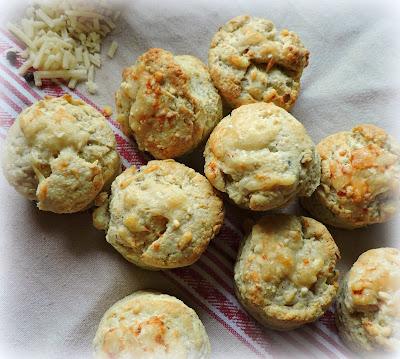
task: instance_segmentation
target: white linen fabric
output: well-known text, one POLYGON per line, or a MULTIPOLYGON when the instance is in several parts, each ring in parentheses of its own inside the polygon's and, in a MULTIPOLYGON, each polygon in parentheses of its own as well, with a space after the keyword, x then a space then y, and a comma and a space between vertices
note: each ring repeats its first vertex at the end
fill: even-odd
MULTIPOLYGON (((235 299, 232 289, 232 270, 243 220, 251 214, 228 205, 226 222, 223 230, 197 264, 188 268, 163 272, 144 271, 124 260, 105 240, 104 234, 92 228, 90 212, 68 215, 58 215, 39 211, 35 205, 20 197, 0 175, 0 357, 37 358, 86 358, 92 355, 91 343, 101 316, 113 303, 139 289, 154 289, 176 296, 195 309, 204 323, 210 338, 213 358, 294 357, 342 358, 352 356, 338 339, 331 310, 318 322, 288 333, 281 333, 263 329, 246 315, 235 299)), ((151 47, 162 47, 176 54, 192 54, 206 62, 209 43, 216 30, 233 16, 248 14, 271 19, 279 29, 287 28, 298 33, 311 54, 309 66, 304 71, 301 94, 291 112, 305 126, 316 143, 324 137, 340 130, 348 130, 360 122, 377 124, 399 138, 398 114, 399 94, 399 27, 398 6, 395 1, 256 1, 236 0, 208 1, 137 0, 120 4, 123 16, 113 37, 120 45, 113 61, 105 58, 103 67, 96 71, 99 95, 89 96, 82 84, 74 96, 87 97, 97 106, 114 105, 114 93, 120 84, 122 68, 132 64, 139 55, 151 47)), ((58 95, 68 90, 63 86, 46 85, 43 89, 29 88, 4 57, 7 49, 16 45, 8 31, 0 31, 0 145, 2 150, 6 131, 19 111, 46 94, 58 95)), ((389 223, 351 231, 330 229, 342 253, 341 269, 347 270, 359 254, 370 248, 399 245, 398 217, 389 223)), ((129 143, 113 123, 124 165, 143 163, 147 158, 136 150, 131 140, 129 143)), ((2 2, 1 20, 17 19, 25 4, 2 2)), ((202 166, 201 148, 181 160, 199 170, 202 166)), ((305 213, 296 203, 284 210, 293 213, 305 213)), ((108 49, 109 38, 104 46, 103 53, 108 49)))

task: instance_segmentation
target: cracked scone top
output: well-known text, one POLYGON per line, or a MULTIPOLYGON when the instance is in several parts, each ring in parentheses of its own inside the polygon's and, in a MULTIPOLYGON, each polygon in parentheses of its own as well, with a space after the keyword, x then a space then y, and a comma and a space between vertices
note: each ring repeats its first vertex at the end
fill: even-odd
POLYGON ((7 137, 3 165, 4 173, 9 182, 18 192, 31 200, 37 201, 38 209, 59 213, 69 213, 81 211, 88 207, 103 188, 109 186, 120 170, 120 160, 116 148, 116 143, 114 135, 103 115, 93 108, 82 101, 74 99, 68 95, 56 98, 48 97, 35 103, 21 112, 10 129, 7 137))
POLYGON ((302 203, 307 210, 324 223, 343 228, 356 228, 371 224, 384 222, 390 219, 398 209, 399 205, 400 175, 400 145, 382 129, 373 125, 362 124, 349 131, 336 133, 322 140, 316 147, 321 157, 321 184, 311 197, 302 199, 302 203))
POLYGON ((195 311, 173 296, 147 291, 138 291, 114 304, 104 315, 99 325, 94 341, 95 358, 100 359, 127 359, 131 358, 140 359, 207 359, 210 355, 210 345, 208 336, 202 323, 195 311))
POLYGON ((174 158, 191 151, 205 139, 222 117, 222 101, 212 82, 206 66, 198 59, 192 56, 186 55, 175 56, 171 53, 162 49, 154 48, 141 55, 134 65, 125 69, 123 73, 123 80, 116 94, 117 118, 126 134, 133 135, 140 149, 149 152, 156 158, 161 159, 174 158))
POLYGON ((212 40, 208 57, 211 78, 225 100, 233 107, 238 107, 244 104, 262 101, 267 102, 272 102, 281 107, 289 109, 297 99, 300 88, 300 80, 303 70, 308 64, 309 52, 304 46, 296 34, 287 30, 277 31, 273 23, 265 19, 245 15, 236 17, 227 22, 215 35, 212 40))
POLYGON ((336 304, 336 320, 340 336, 351 348, 357 351, 375 351, 400 351, 400 250, 393 248, 379 248, 369 250, 362 254, 354 264, 340 286, 339 295, 336 304))
POLYGON ((273 209, 285 205, 296 196, 309 196, 319 184, 320 172, 319 157, 316 153, 314 144, 308 135, 303 125, 283 109, 271 103, 257 103, 242 106, 234 110, 218 124, 207 142, 204 154, 205 158, 205 173, 212 185, 222 192, 226 192, 235 203, 242 207, 260 211, 273 209))
POLYGON ((237 297, 247 311, 265 326, 279 330, 287 330, 296 328, 306 323, 314 321, 321 316, 334 300, 338 288, 337 278, 336 263, 340 256, 337 246, 325 226, 311 218, 282 215, 274 215, 261 218, 253 227, 242 243, 234 270, 235 289, 237 297))
POLYGON ((111 196, 109 202, 105 199, 99 201, 101 206, 94 212, 94 225, 98 228, 107 230, 106 240, 128 260, 139 266, 149 269, 160 269, 180 267, 189 265, 196 261, 207 247, 210 240, 218 233, 223 221, 223 203, 205 177, 186 166, 172 160, 151 161, 137 172, 135 166, 125 170, 113 183, 111 196))

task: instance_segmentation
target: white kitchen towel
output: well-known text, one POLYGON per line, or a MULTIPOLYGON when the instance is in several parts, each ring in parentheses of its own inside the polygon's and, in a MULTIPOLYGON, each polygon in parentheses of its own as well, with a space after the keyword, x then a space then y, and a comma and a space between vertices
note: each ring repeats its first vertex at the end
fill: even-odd
MULTIPOLYGON (((264 329, 248 316, 235 299, 233 291, 233 264, 241 237, 241 222, 252 214, 228 206, 226 221, 220 235, 213 240, 206 252, 195 265, 177 270, 154 272, 142 270, 124 260, 104 239, 104 234, 92 228, 90 212, 70 215, 58 215, 38 211, 33 204, 20 197, 0 174, 0 357, 59 358, 85 358, 91 356, 91 344, 97 325, 104 311, 116 301, 138 289, 151 288, 177 296, 195 309, 206 326, 212 345, 212 358, 294 357, 343 358, 352 356, 337 336, 332 309, 317 322, 286 333, 264 329)), ((247 1, 243 0, 199 1, 146 0, 122 3, 123 17, 112 37, 120 43, 115 59, 106 61, 96 73, 99 95, 88 95, 83 84, 74 92, 60 84, 45 83, 42 89, 30 87, 5 58, 6 49, 19 46, 18 41, 3 28, 0 32, 0 146, 4 145, 6 131, 20 111, 45 95, 59 95, 67 91, 100 109, 105 105, 113 105, 115 92, 120 82, 122 69, 133 63, 138 56, 151 47, 162 47, 177 54, 189 54, 197 56, 206 62, 209 42, 219 27, 235 15, 250 14, 271 19, 279 29, 286 28, 297 32, 311 53, 309 66, 304 71, 302 91, 291 113, 305 125, 315 142, 336 131, 347 130, 359 122, 375 123, 398 137, 399 76, 398 9, 395 1, 247 1)), ((370 248, 399 245, 394 239, 400 233, 393 222, 352 231, 330 229, 342 253, 341 270, 346 271, 359 254, 370 248)), ((150 157, 138 151, 134 143, 123 135, 114 120, 110 117, 110 123, 116 135, 124 166, 144 164, 150 157)), ((24 5, 2 3, 2 22, 19 18, 24 5)), ((200 171, 202 166, 201 148, 182 160, 200 171)), ((304 213, 295 203, 285 210, 294 213, 304 213)), ((106 42, 106 50, 111 37, 106 42)))

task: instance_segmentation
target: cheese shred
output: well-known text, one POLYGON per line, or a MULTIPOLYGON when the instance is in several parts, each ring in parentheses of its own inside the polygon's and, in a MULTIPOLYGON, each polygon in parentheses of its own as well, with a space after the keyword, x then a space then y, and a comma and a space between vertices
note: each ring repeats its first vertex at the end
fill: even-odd
POLYGON ((118 48, 118 43, 116 41, 112 41, 112 42, 107 53, 108 57, 113 58, 118 48))
MULTIPOLYGON (((94 66, 100 68, 102 63, 100 54, 102 39, 116 27, 116 23, 121 13, 112 9, 105 0, 100 0, 90 3, 74 0, 65 0, 61 1, 55 1, 50 5, 37 5, 28 7, 19 26, 9 23, 7 27, 9 31, 25 44, 26 48, 19 54, 25 61, 19 69, 19 74, 24 75, 33 67, 34 82, 36 86, 42 86, 42 79, 63 79, 67 81, 68 87, 75 88, 78 82, 87 80, 87 90, 93 94, 97 92, 97 86, 95 82, 95 75, 94 66)), ((108 57, 113 58, 118 47, 118 43, 113 40, 107 52, 108 57)))

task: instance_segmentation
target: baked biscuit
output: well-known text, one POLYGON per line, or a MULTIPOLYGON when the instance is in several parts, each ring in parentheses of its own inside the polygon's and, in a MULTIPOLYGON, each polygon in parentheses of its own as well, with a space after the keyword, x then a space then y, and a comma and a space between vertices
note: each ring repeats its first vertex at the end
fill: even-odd
POLYGON ((313 143, 302 124, 291 115, 283 109, 271 103, 257 103, 242 106, 223 119, 217 126, 207 142, 204 154, 205 158, 205 173, 212 185, 222 192, 226 192, 233 201, 239 206, 253 210, 261 211, 268 210, 285 205, 297 195, 302 196, 310 196, 319 184, 320 172, 320 161, 313 143))
POLYGON ((114 304, 104 315, 98 328, 94 341, 95 357, 99 359, 126 359, 130 358, 141 359, 207 359, 210 355, 210 343, 204 327, 196 312, 174 296, 147 291, 138 291, 114 304))
POLYGON ((273 103, 288 110, 296 101, 300 88, 300 80, 303 70, 308 64, 309 52, 304 46, 296 34, 287 30, 283 30, 278 33, 273 23, 266 19, 248 16, 235 17, 222 26, 212 39, 208 57, 211 78, 223 97, 231 106, 235 108, 245 104, 263 101, 273 103))
POLYGON ((400 250, 393 248, 377 248, 363 253, 353 265, 340 286, 338 298, 336 304, 336 321, 340 336, 349 347, 356 351, 375 351, 379 352, 386 351, 391 352, 400 350, 400 250))
POLYGON ((282 330, 288 330, 296 328, 306 323, 314 321, 324 314, 334 299, 338 288, 336 263, 340 256, 338 248, 325 226, 311 218, 282 215, 264 216, 252 227, 251 231, 245 238, 241 245, 234 271, 235 291, 239 300, 247 311, 262 324, 273 329, 282 330))
POLYGON ((83 101, 75 99, 68 95, 56 98, 48 96, 22 111, 13 124, 7 136, 3 166, 4 174, 11 185, 21 194, 31 200, 37 201, 38 209, 59 213, 70 213, 84 210, 90 205, 102 189, 106 189, 120 171, 120 159, 116 149, 115 137, 104 116, 83 101))
POLYGON ((223 221, 223 203, 205 177, 196 172, 192 169, 172 160, 151 161, 137 172, 135 167, 126 170, 113 182, 111 198, 109 202, 104 198, 98 202, 105 203, 95 210, 93 217, 96 228, 107 230, 106 240, 129 261, 139 266, 149 269, 163 269, 180 267, 189 265, 196 261, 207 247, 210 240, 218 233, 223 221))
POLYGON ((400 145, 383 130, 373 125, 362 124, 356 127, 351 131, 339 132, 324 139, 316 146, 321 158, 321 184, 311 197, 302 199, 302 204, 314 217, 327 224, 338 227, 352 229, 389 220, 398 209, 399 205, 400 166, 399 158, 400 154, 400 145))
POLYGON ((149 152, 156 158, 160 159, 175 158, 191 151, 205 139, 222 117, 222 100, 213 85, 207 67, 197 58, 187 55, 175 56, 171 53, 162 49, 153 48, 140 56, 134 65, 125 69, 123 73, 123 80, 119 89, 116 94, 117 118, 125 133, 134 137, 140 149, 149 152))

